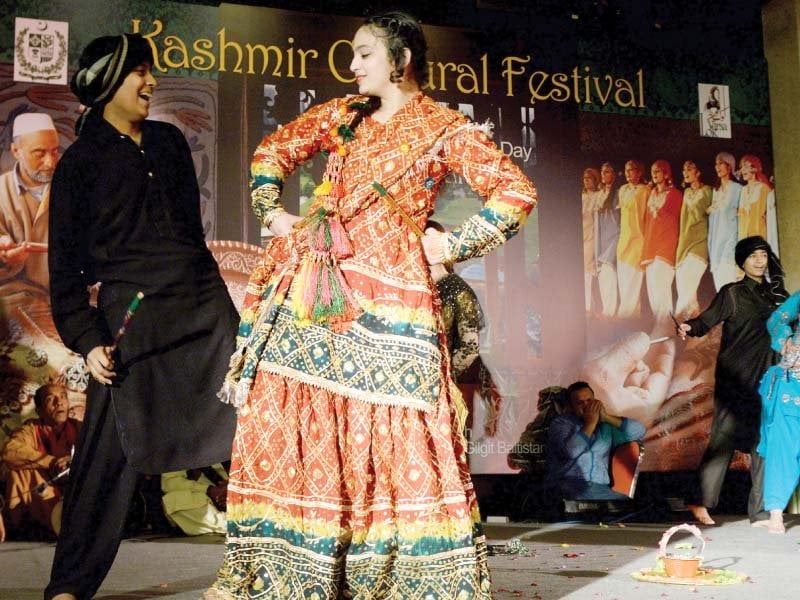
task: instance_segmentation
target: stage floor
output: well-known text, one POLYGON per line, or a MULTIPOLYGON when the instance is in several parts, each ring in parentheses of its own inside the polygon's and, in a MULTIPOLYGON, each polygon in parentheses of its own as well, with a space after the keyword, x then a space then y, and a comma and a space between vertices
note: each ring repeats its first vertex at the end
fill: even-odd
MULTIPOLYGON (((705 563, 706 567, 743 572, 751 578, 748 582, 726 586, 703 586, 648 583, 634 580, 630 573, 655 566, 657 546, 663 532, 677 523, 627 523, 623 526, 573 522, 487 524, 487 538, 495 552, 490 558, 495 600, 526 599, 552 600, 566 598, 576 600, 670 600, 687 599, 742 600, 756 598, 782 600, 797 598, 797 588, 800 583, 797 566, 800 550, 800 517, 787 517, 788 532, 782 536, 769 534, 766 530, 752 528, 745 517, 721 517, 719 526, 702 529, 706 538, 705 563)), ((100 600, 196 600, 212 581, 223 552, 223 539, 218 536, 183 537, 141 536, 124 541, 113 568, 96 598, 100 600)), ((47 580, 54 547, 53 543, 29 542, 7 542, 0 545, 0 600, 40 600, 47 580)), ((681 542, 682 535, 675 535, 670 542, 681 542)), ((685 541, 697 542, 694 537, 688 536, 685 541)))

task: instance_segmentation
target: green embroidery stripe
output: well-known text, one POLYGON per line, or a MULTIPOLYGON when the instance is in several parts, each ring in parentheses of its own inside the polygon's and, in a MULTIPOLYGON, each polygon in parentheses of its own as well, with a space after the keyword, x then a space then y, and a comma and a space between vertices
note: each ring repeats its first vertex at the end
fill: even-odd
POLYGON ((252 174, 252 188, 254 190, 266 185, 274 185, 280 190, 283 188, 283 179, 277 176, 262 174, 252 174))
POLYGON ((312 325, 299 326, 291 313, 282 307, 278 312, 271 334, 271 343, 264 348, 261 360, 267 370, 272 371, 269 364, 276 365, 280 371, 289 370, 330 381, 335 387, 354 390, 354 395, 363 397, 367 394, 375 394, 385 398, 409 398, 409 404, 434 406, 438 398, 441 381, 440 363, 441 357, 437 344, 401 336, 375 332, 356 322, 346 332, 338 333, 325 327, 312 325))

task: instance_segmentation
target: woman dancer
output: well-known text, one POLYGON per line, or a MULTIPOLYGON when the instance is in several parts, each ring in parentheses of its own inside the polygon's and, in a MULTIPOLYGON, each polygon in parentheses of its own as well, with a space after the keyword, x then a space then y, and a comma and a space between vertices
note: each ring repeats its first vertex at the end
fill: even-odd
POLYGON ((713 191, 711 204, 708 209, 708 243, 710 268, 713 277, 716 290, 719 291, 723 285, 737 280, 737 269, 734 257, 734 251, 738 237, 738 222, 737 215, 742 187, 732 176, 735 169, 735 158, 730 153, 722 152, 715 157, 715 169, 718 179, 718 184, 713 191))
POLYGON ((711 202, 712 192, 711 187, 702 183, 701 172, 693 161, 686 161, 683 166, 683 176, 685 187, 681 210, 679 239, 676 255, 676 280, 677 298, 675 312, 685 318, 692 316, 699 311, 697 291, 701 279, 708 265, 708 223, 707 210, 711 202))
POLYGON ((651 167, 652 187, 648 198, 644 232, 644 240, 641 263, 645 269, 648 300, 655 319, 657 323, 666 321, 673 308, 672 284, 675 276, 675 260, 679 234, 679 225, 681 210, 682 196, 673 184, 671 168, 667 160, 656 160, 651 167))
POLYGON ((596 235, 595 242, 596 252, 597 274, 602 306, 602 316, 609 318, 614 317, 617 310, 618 288, 616 266, 616 253, 620 232, 620 226, 618 198, 618 190, 619 186, 616 180, 616 170, 610 162, 604 162, 601 167, 600 174, 600 185, 597 192, 596 235))
POLYGON ((597 191, 600 180, 600 172, 594 168, 586 168, 583 174, 583 187, 581 196, 583 242, 585 297, 585 309, 588 315, 592 309, 593 283, 597 273, 596 241, 597 233, 597 191))
POLYGON ((227 551, 216 582, 205 598, 487 598, 491 596, 484 539, 466 458, 463 430, 464 406, 452 380, 440 304, 428 265, 484 255, 518 232, 536 202, 536 188, 488 138, 484 128, 441 106, 419 91, 427 78, 426 42, 417 20, 398 12, 368 19, 355 33, 351 66, 361 95, 317 105, 261 142, 252 163, 254 211, 276 236, 267 248, 265 262, 251 278, 240 331, 240 351, 235 354, 226 392, 240 408, 229 483, 227 551), (486 199, 485 207, 451 232, 422 231, 444 177, 455 170, 486 199), (328 153, 327 169, 307 218, 286 214, 279 199, 284 178, 319 150, 328 153))
POLYGON ((744 155, 740 160, 740 171, 745 184, 741 191, 738 215, 739 231, 739 240, 751 236, 760 236, 766 239, 768 237, 767 218, 768 197, 772 189, 771 183, 763 172, 760 159, 753 155, 744 155))
POLYGON ((617 248, 617 270, 619 293, 619 306, 617 314, 619 318, 639 317, 641 288, 643 277, 643 269, 641 265, 641 257, 644 239, 644 225, 647 208, 648 186, 641 182, 643 167, 639 161, 629 160, 625 165, 626 183, 620 187, 618 194, 620 213, 620 232, 617 248))

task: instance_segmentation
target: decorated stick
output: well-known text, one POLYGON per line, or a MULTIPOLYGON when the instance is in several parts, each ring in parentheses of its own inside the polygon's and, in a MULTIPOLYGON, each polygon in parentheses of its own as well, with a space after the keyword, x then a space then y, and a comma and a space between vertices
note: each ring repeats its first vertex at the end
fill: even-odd
POLYGON ((421 238, 425 235, 422 229, 404 212, 395 199, 381 184, 374 180, 372 184, 389 207, 391 211, 401 217, 402 219, 417 236, 421 238))
POLYGON ((676 331, 679 332, 681 328, 681 324, 676 318, 673 312, 671 311, 670 310, 669 314, 676 328, 676 331))
POLYGON ((126 311, 122 324, 115 337, 111 349, 112 353, 117 348, 118 344, 125 333, 128 326, 138 307, 140 302, 144 296, 143 292, 139 291, 132 300, 126 311))

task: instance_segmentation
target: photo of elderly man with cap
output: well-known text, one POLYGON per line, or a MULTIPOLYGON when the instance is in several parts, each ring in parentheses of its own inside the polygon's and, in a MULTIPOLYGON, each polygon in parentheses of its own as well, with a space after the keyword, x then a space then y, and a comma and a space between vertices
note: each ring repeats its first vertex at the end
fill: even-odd
POLYGON ((717 324, 722 323, 722 334, 715 375, 714 412, 709 442, 698 469, 699 488, 693 498, 687 499, 687 506, 700 523, 708 525, 715 524, 707 510, 716 506, 734 449, 751 454, 751 488, 748 500, 748 515, 753 526, 767 526, 769 514, 764 511, 763 500, 764 461, 755 449, 759 441, 761 402, 758 386, 765 371, 777 361, 777 355, 771 348, 771 340, 765 324, 772 313, 788 296, 783 283, 784 273, 779 261, 766 241, 760 235, 739 240, 735 248, 735 262, 744 272, 744 277, 738 281, 724 285, 706 310, 696 317, 677 326, 677 333, 684 340, 686 336, 701 337, 717 324))
POLYGON ((57 330, 67 347, 84 356, 92 377, 87 391, 86 413, 74 453, 46 600, 82 600, 94 597, 115 559, 139 476, 215 464, 230 458, 236 412, 216 399, 233 349, 239 318, 216 263, 205 242, 200 212, 199 188, 190 149, 181 131, 171 124, 147 119, 158 85, 151 71, 153 60, 150 44, 138 34, 96 38, 84 49, 70 87, 85 108, 76 126, 77 139, 65 152, 52 179, 49 254, 52 311, 57 330), (114 337, 138 291, 145 294, 118 345, 114 337), (87 286, 100 282, 97 309, 90 304, 87 286))
POLYGON ((14 167, 9 171, 0 175, 0 298, 5 304, 7 309, 27 303, 31 296, 48 299, 49 279, 47 260, 47 248, 50 186, 59 156, 59 137, 51 117, 44 113, 21 113, 13 120, 11 152, 16 160, 14 167))

